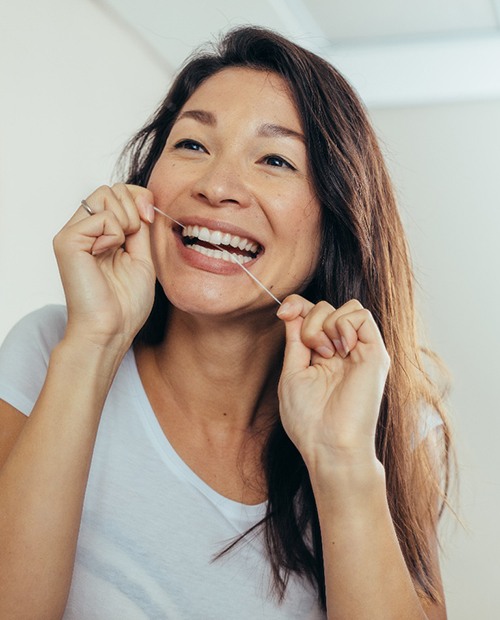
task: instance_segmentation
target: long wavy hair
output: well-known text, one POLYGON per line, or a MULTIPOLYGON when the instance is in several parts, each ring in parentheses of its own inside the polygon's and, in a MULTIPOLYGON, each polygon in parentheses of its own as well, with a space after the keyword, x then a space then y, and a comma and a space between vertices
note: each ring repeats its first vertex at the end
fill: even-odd
MULTIPOLYGON (((318 268, 304 295, 313 302, 323 299, 337 307, 354 297, 371 311, 377 323, 392 361, 378 420, 375 452, 385 468, 388 502, 401 549, 419 595, 432 601, 438 601, 438 575, 434 574, 429 534, 436 534, 437 521, 447 497, 450 466, 450 434, 443 405, 443 391, 431 378, 426 360, 433 356, 419 346, 414 305, 414 283, 407 245, 391 184, 375 135, 359 98, 341 74, 325 60, 271 31, 255 27, 242 27, 229 32, 216 45, 199 50, 180 70, 168 94, 152 118, 129 142, 122 157, 128 168, 127 182, 145 186, 180 110, 197 88, 209 77, 228 67, 244 67, 275 73, 286 81, 303 124, 312 183, 322 208, 322 240, 318 268), (422 439, 426 408, 442 418, 439 460, 422 439)), ((315 586, 321 607, 326 608, 324 572, 319 521, 308 472, 299 452, 284 432, 278 416, 262 456, 268 487, 267 517, 257 526, 262 527, 273 575, 274 592, 282 599, 291 573, 300 574, 315 586)), ((154 345, 163 339, 170 302, 157 282, 154 307, 137 340, 154 345)))

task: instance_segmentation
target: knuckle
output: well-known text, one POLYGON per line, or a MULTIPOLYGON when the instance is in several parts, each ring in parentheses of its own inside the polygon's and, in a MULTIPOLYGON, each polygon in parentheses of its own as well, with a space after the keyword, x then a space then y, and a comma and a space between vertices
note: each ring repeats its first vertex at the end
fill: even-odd
POLYGON ((147 188, 141 186, 130 184, 125 184, 125 187, 130 196, 135 200, 138 198, 151 204, 154 204, 154 196, 151 190, 147 188))
POLYGON ((87 200, 89 200, 94 204, 99 204, 99 209, 105 209, 108 202, 112 200, 114 196, 113 190, 110 186, 106 185, 101 185, 93 192, 88 196, 87 200))
POLYGON ((301 337, 304 342, 309 343, 310 343, 315 340, 316 335, 317 337, 318 331, 316 327, 315 329, 312 325, 303 323, 302 329, 301 332, 301 337))
POLYGON ((359 311, 364 317, 365 319, 372 320, 373 318, 373 316, 370 310, 362 307, 359 311))
POLYGON ((122 183, 117 183, 112 186, 113 192, 122 205, 125 206, 129 200, 133 200, 133 197, 126 184, 122 183))
POLYGON ((344 305, 352 311, 360 310, 364 309, 364 307, 358 299, 354 298, 349 300, 344 305))
POLYGON ((321 345, 325 343, 325 338, 329 338, 325 334, 322 328, 312 324, 304 324, 301 333, 301 339, 304 344, 310 348, 314 348, 321 345))
POLYGON ((286 301, 291 302, 291 303, 298 302, 300 303, 302 300, 301 296, 295 293, 292 294, 288 296, 287 295, 286 301))
POLYGON ((316 349, 316 348, 326 344, 324 338, 320 332, 315 334, 308 337, 302 337, 302 341, 305 346, 311 349, 316 349))
POLYGON ((332 312, 334 311, 334 307, 328 302, 324 300, 321 300, 316 304, 315 308, 319 311, 328 312, 332 312))
POLYGON ((338 327, 342 325, 342 317, 336 317, 333 315, 329 315, 331 316, 327 317, 324 323, 324 328, 328 333, 329 337, 338 337, 338 327))
POLYGON ((93 194, 105 197, 107 197, 113 194, 112 188, 108 185, 102 185, 97 188, 93 194))
POLYGON ((63 228, 57 232, 54 236, 52 240, 52 244, 53 250, 56 255, 61 255, 63 252, 67 238, 67 232, 66 228, 63 228))

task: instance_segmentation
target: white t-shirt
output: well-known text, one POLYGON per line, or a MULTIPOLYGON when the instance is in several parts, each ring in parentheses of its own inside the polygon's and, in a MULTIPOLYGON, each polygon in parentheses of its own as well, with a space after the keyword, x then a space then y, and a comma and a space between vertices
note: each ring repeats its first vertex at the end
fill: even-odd
MULTIPOLYGON (((214 561, 214 555, 265 515, 265 505, 247 506, 221 496, 198 477, 176 454, 160 427, 141 384, 132 349, 124 358, 107 398, 98 432, 85 499, 72 584, 64 620, 141 620, 148 619, 189 620, 323 620, 326 616, 319 608, 312 586, 297 577, 291 577, 284 602, 280 604, 269 594, 271 575, 261 536, 253 537, 222 558, 214 561)), ((0 397, 29 416, 45 379, 50 352, 63 335, 66 322, 66 309, 60 306, 49 306, 26 317, 12 330, 0 350, 0 397)))

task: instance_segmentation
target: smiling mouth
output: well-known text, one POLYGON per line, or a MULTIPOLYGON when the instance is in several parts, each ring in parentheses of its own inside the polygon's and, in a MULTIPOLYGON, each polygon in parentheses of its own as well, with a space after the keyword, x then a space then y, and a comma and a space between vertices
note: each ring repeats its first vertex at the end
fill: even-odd
POLYGON ((261 252, 263 248, 256 242, 246 238, 215 230, 209 230, 208 228, 195 225, 187 225, 182 230, 182 241, 185 246, 206 256, 230 262, 234 262, 235 259, 242 264, 248 263, 256 258, 261 252))

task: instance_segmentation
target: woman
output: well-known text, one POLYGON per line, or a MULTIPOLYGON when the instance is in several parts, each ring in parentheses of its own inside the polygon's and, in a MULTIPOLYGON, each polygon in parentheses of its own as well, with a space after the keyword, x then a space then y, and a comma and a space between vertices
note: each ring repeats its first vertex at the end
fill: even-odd
POLYGON ((372 129, 354 92, 329 64, 272 32, 246 27, 228 34, 214 53, 202 53, 185 64, 156 116, 129 144, 130 168, 127 183, 96 189, 54 240, 68 310, 48 307, 17 325, 2 348, 1 543, 2 617, 17 618, 352 618, 443 619, 446 615, 438 564, 436 528, 439 512, 441 479, 447 479, 448 430, 437 390, 425 374, 415 332, 411 275, 406 245, 391 187, 372 129), (238 260, 280 301, 281 307, 236 264, 238 260))

